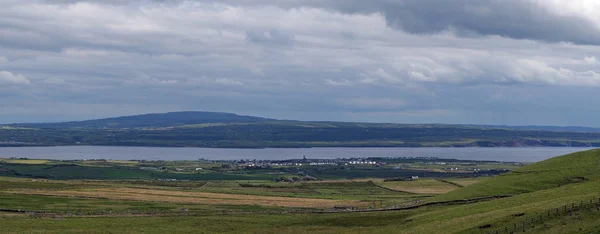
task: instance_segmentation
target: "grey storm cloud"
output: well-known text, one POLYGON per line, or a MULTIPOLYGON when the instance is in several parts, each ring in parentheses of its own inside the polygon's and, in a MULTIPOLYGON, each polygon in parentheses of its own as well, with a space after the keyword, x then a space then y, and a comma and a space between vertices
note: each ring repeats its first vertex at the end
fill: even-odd
POLYGON ((243 5, 273 5, 288 8, 313 7, 322 8, 351 14, 358 13, 382 13, 390 26, 412 33, 421 34, 428 34, 452 31, 463 36, 496 35, 519 39, 527 39, 551 42, 570 42, 578 44, 600 44, 600 29, 595 21, 580 15, 560 14, 544 5, 544 0, 420 0, 374 0, 370 1, 356 0, 305 0, 301 1, 293 0, 261 0, 255 1, 233 0, 225 0, 221 2, 243 5))
POLYGON ((600 4, 592 0, 564 1, 520 0, 375 0, 371 1, 355 0, 171 0, 98 1, 54 0, 0 0, 0 109, 0 123, 27 120, 34 121, 79 119, 151 112, 186 110, 223 111, 290 119, 335 120, 353 121, 536 124, 535 120, 548 119, 543 124, 593 124, 600 115, 600 64, 597 59, 600 55, 600 4), (587 118, 580 115, 568 116, 577 109, 585 110, 587 118))
POLYGON ((437 33, 447 31, 453 31, 462 36, 487 35, 496 35, 519 39, 527 39, 551 42, 570 42, 578 44, 600 44, 600 31, 597 24, 584 17, 575 15, 561 15, 543 6, 540 1, 516 0, 454 0, 450 1, 430 0, 385 0, 381 1, 355 1, 351 3, 347 1, 338 1, 332 7, 349 13, 370 11, 381 12, 385 17, 389 25, 411 33, 424 34, 437 33))
MULTIPOLYGON (((451 31, 463 36, 490 35, 496 35, 519 39, 527 39, 551 42, 570 42, 578 44, 600 44, 600 29, 595 21, 580 15, 566 14, 561 14, 547 7, 544 3, 551 1, 529 0, 454 0, 450 1, 442 0, 374 0, 370 1, 356 0, 257 0, 253 1, 239 0, 195 0, 199 3, 223 3, 241 6, 275 6, 285 8, 297 8, 310 7, 319 8, 352 14, 357 13, 381 13, 391 27, 397 28, 411 33, 422 34, 440 33, 446 31, 451 31)), ((104 0, 100 1, 88 0, 53 0, 43 2, 57 4, 68 4, 84 2, 92 2, 117 5, 136 5, 130 1, 104 0)), ((132 1, 140 3, 176 4, 187 1, 179 0, 150 0, 146 1, 132 1)), ((255 32, 251 32, 249 36, 251 38, 255 32)))

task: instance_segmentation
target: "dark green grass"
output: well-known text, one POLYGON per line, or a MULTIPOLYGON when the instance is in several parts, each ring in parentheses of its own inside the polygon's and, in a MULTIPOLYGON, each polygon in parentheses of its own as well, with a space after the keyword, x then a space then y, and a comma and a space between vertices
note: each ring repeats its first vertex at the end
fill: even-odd
POLYGON ((146 202, 124 201, 113 201, 105 199, 90 199, 47 196, 28 195, 16 194, 10 194, 0 193, 0 207, 6 209, 18 210, 39 211, 55 212, 62 213, 79 211, 88 212, 111 211, 124 211, 128 210, 133 211, 163 211, 177 209, 177 204, 146 202))
POLYGON ((10 218, 0 219, 0 233, 368 233, 389 225, 398 224, 398 220, 405 219, 409 213, 404 212, 389 213, 385 218, 375 214, 324 214, 308 215, 304 214, 292 215, 236 215, 218 216, 214 215, 178 217, 137 217, 115 218, 68 218, 64 220, 44 219, 10 218))
POLYGON ((600 233, 600 211, 596 208, 591 209, 587 209, 582 211, 574 212, 572 216, 568 215, 564 215, 558 218, 550 220, 541 224, 536 225, 532 228, 528 228, 528 233, 560 234, 575 233, 600 233))
POLYGON ((144 180, 133 180, 129 181, 125 180, 120 180, 122 181, 110 181, 111 184, 130 185, 152 186, 161 187, 177 188, 184 189, 200 188, 207 184, 207 182, 199 181, 176 181, 172 182, 168 181, 162 181, 150 180, 152 181, 144 180))
POLYGON ((90 183, 86 184, 80 183, 61 183, 47 182, 35 181, 37 182, 29 181, 4 181, 0 180, 0 190, 11 189, 24 189, 22 188, 29 189, 70 189, 75 188, 92 187, 96 187, 96 185, 90 183))
POLYGON ((396 191, 381 187, 371 182, 354 182, 350 181, 332 182, 319 182, 297 183, 292 184, 288 183, 262 182, 249 182, 245 181, 238 184, 231 182, 210 183, 198 191, 221 193, 272 196, 315 198, 345 200, 382 201, 386 205, 396 205, 417 199, 423 196, 404 192, 396 191))
POLYGON ((75 164, 60 164, 56 165, 38 164, 0 164, 0 176, 6 176, 32 178, 41 178, 62 180, 79 179, 111 180, 134 179, 140 180, 163 179, 192 180, 270 180, 274 176, 263 174, 235 174, 215 172, 191 173, 178 173, 158 171, 152 171, 142 170, 134 167, 122 166, 103 166, 99 167, 91 166, 83 166, 75 164))
POLYGON ((342 169, 336 168, 330 168, 327 170, 318 170, 304 169, 319 178, 328 179, 346 179, 369 178, 390 178, 403 177, 418 176, 423 178, 426 177, 470 177, 477 176, 477 173, 450 173, 429 171, 417 170, 394 170, 388 169, 386 170, 378 168, 346 168, 342 169))
POLYGON ((273 206, 268 207, 251 205, 242 206, 230 205, 214 205, 198 204, 176 203, 135 201, 115 200, 92 198, 82 198, 51 196, 16 194, 0 193, 0 209, 34 211, 49 212, 61 214, 65 213, 86 215, 95 214, 106 214, 110 212, 119 213, 133 213, 137 212, 148 213, 166 213, 179 212, 183 207, 191 214, 212 214, 222 212, 247 212, 252 211, 256 212, 286 210, 284 208, 273 206))

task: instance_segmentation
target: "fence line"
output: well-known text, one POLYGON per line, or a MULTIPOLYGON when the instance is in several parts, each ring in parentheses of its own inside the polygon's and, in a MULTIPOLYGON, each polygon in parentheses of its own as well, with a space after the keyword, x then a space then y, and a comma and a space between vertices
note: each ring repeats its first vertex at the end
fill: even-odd
MULTIPOLYGON (((497 234, 526 232, 535 228, 535 224, 542 224, 543 222, 554 218, 566 216, 566 215, 573 216, 574 212, 583 210, 595 207, 600 207, 600 198, 589 199, 589 201, 584 201, 572 202, 569 206, 569 204, 551 209, 533 216, 530 216, 521 220, 513 222, 513 223, 505 226, 494 231, 485 231, 486 233, 493 234, 497 234)), ((524 216, 526 214, 523 213, 515 215, 520 215, 524 216)), ((480 226, 481 229, 487 229, 486 227, 480 226)))

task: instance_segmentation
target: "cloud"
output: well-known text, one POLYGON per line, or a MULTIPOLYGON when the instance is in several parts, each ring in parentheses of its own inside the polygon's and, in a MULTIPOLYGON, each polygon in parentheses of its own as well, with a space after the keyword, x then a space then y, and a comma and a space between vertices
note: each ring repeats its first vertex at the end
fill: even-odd
MULTIPOLYGON (((569 42, 579 44, 589 44, 596 45, 600 44, 600 4, 594 0, 579 0, 575 1, 565 0, 480 0, 476 1, 468 0, 455 0, 451 1, 437 0, 376 0, 372 1, 354 0, 289 1, 262 0, 264 1, 253 1, 249 5, 269 4, 287 8, 312 7, 328 9, 352 14, 377 12, 384 16, 389 26, 415 34, 426 34, 450 32, 464 37, 497 35, 510 38, 536 40, 550 42, 569 42)), ((231 3, 244 5, 249 3, 242 0, 225 0, 231 3)))
POLYGON ((584 60, 586 63, 593 64, 597 63, 598 61, 595 56, 590 56, 592 57, 585 57, 584 60))
POLYGON ((347 79, 325 79, 325 84, 333 86, 349 86, 354 85, 354 82, 351 81, 347 79))
POLYGON ((244 85, 244 83, 240 81, 224 78, 219 78, 215 80, 215 83, 227 86, 235 86, 244 85))
MULTIPOLYGON (((551 42, 570 42, 580 44, 600 44, 600 30, 598 23, 582 14, 562 14, 558 11, 566 5, 577 5, 572 1, 560 1, 560 4, 551 4, 552 1, 516 0, 482 0, 478 1, 464 0, 447 1, 431 0, 410 0, 406 1, 382 1, 380 10, 384 13, 389 25, 412 33, 423 34, 444 32, 449 31, 462 36, 483 35, 496 35, 519 39, 527 39, 551 42)), ((597 4, 593 11, 600 14, 600 9, 597 4)))
MULTIPOLYGON (((290 119, 405 122, 531 123, 553 113, 571 113, 575 110, 584 110, 588 116, 600 116, 600 95, 596 90, 600 85, 600 49, 598 37, 600 15, 597 1, 469 0, 444 1, 440 0, 254 0, 180 0, 172 1, 150 0, 118 1, 35 0, 15 1, 0 1, 0 104, 3 110, 18 110, 44 120, 45 116, 65 120, 126 114, 136 111, 153 112, 172 110, 205 110, 234 112, 290 119), (36 107, 58 104, 62 107, 89 106, 84 114, 64 112, 36 107), (128 108, 110 107, 121 103, 128 108), (528 110, 526 116, 519 114, 519 110, 528 110)), ((595 124, 597 119, 576 116, 552 118, 555 123, 595 124)), ((0 122, 10 122, 18 117, 0 114, 0 122)))
POLYGON ((0 84, 19 85, 31 85, 31 81, 24 76, 19 74, 14 74, 10 72, 2 70, 1 72, 0 70, 0 84))
POLYGON ((523 82, 539 82, 544 84, 555 85, 591 86, 600 87, 600 73, 593 71, 584 71, 580 72, 560 67, 556 68, 539 61, 523 59, 516 62, 514 68, 508 75, 514 79, 512 80, 523 82))
MULTIPOLYGON (((535 40, 550 42, 569 42, 579 44, 587 44, 598 45, 600 40, 600 4, 594 0, 549 0, 545 1, 533 0, 482 0, 478 1, 466 0, 445 1, 441 0, 376 0, 372 1, 352 0, 259 0, 255 1, 235 0, 225 0, 171 1, 167 4, 163 1, 122 1, 64 0, 62 1, 40 1, 49 4, 65 4, 86 10, 90 13, 98 13, 85 6, 103 4, 110 4, 119 8, 137 8, 143 11, 149 10, 148 5, 156 5, 160 4, 164 6, 177 5, 189 7, 219 5, 223 4, 232 6, 238 9, 257 8, 268 6, 273 6, 284 9, 291 9, 314 8, 340 12, 348 14, 366 14, 377 13, 382 14, 389 26, 411 33, 426 34, 449 32, 468 37, 479 35, 497 35, 511 38, 535 40)), ((290 42, 289 34, 278 35, 278 30, 272 31, 249 31, 247 37, 251 40, 256 39, 260 41, 270 40, 290 42)), ((141 20, 124 25, 117 25, 112 28, 131 31, 161 31, 165 29, 153 25, 152 21, 145 21, 141 20)), ((236 12, 231 16, 239 17, 236 12)), ((123 16, 112 15, 118 18, 123 16)))
POLYGON ((289 45, 293 44, 294 40, 294 36, 290 34, 274 29, 266 31, 250 31, 246 32, 248 41, 259 44, 274 45, 289 45))

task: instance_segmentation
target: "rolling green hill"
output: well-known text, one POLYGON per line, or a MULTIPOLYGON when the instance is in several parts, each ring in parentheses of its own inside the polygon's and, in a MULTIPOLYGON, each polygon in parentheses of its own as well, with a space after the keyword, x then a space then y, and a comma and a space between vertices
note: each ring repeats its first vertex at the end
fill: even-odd
POLYGON ((569 185, 591 181, 596 181, 600 179, 600 149, 579 152, 550 159, 523 167, 509 173, 503 174, 480 183, 464 188, 456 190, 436 198, 436 200, 449 200, 466 199, 493 196, 510 196, 520 194, 527 193, 569 185))

